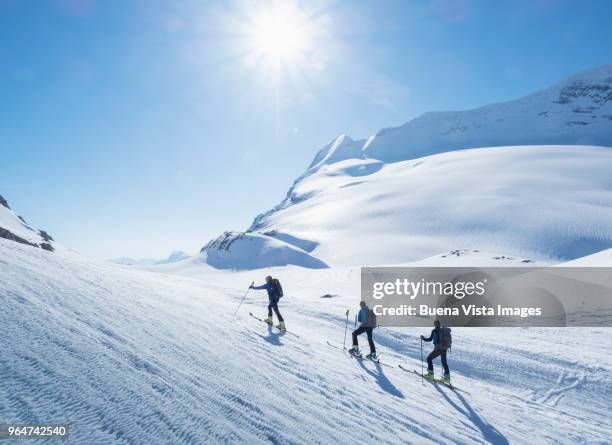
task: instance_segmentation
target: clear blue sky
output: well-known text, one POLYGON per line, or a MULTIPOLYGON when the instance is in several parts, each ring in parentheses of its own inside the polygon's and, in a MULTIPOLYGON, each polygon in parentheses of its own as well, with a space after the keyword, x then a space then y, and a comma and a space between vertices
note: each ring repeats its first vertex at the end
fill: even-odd
POLYGON ((50 232, 60 243, 88 255, 102 259, 120 256, 161 257, 178 248, 192 253, 226 229, 245 230, 254 216, 280 201, 295 178, 304 171, 318 149, 341 132, 361 139, 382 127, 399 125, 426 111, 469 108, 530 93, 583 69, 612 62, 612 1, 531 0, 527 1, 311 1, 282 9, 296 34, 280 39, 266 35, 270 13, 279 7, 270 2, 74 0, 36 1, 0 0, 0 193, 33 224, 50 232))

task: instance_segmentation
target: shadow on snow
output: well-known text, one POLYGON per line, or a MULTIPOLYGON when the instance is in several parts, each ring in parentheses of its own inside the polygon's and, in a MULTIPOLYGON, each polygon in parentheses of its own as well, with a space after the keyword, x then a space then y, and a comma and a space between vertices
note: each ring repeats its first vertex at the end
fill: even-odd
POLYGON ((444 390, 440 388, 438 384, 434 384, 436 389, 453 408, 466 417, 480 430, 485 440, 490 443, 497 445, 506 445, 510 443, 496 428, 478 415, 472 408, 462 395, 457 392, 453 392, 457 397, 463 406, 463 408, 453 401, 444 390))
POLYGON ((377 363, 372 362, 376 367, 376 372, 371 370, 364 364, 364 360, 356 359, 359 364, 363 370, 371 376, 375 378, 377 383, 381 389, 395 397, 404 398, 404 396, 400 390, 388 379, 384 373, 381 365, 377 363))
POLYGON ((267 330, 268 328, 268 335, 264 336, 260 334, 255 334, 264 340, 272 345, 277 346, 281 346, 284 344, 280 341, 282 337, 286 335, 286 333, 281 331, 275 332, 272 327, 268 325, 267 330))

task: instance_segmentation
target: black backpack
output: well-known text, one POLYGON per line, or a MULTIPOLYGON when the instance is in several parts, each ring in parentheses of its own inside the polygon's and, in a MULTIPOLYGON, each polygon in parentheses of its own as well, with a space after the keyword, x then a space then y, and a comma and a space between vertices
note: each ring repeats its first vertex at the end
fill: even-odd
POLYGON ((284 296, 283 291, 280 281, 278 279, 274 278, 271 283, 272 284, 272 288, 274 291, 274 293, 279 299, 284 296))
POLYGON ((366 326, 374 328, 377 326, 377 317, 373 310, 368 308, 367 314, 366 317, 366 326))
POLYGON ((444 350, 450 350, 450 349, 452 345, 452 340, 451 329, 445 326, 444 326, 440 328, 439 335, 439 341, 438 348, 444 350))

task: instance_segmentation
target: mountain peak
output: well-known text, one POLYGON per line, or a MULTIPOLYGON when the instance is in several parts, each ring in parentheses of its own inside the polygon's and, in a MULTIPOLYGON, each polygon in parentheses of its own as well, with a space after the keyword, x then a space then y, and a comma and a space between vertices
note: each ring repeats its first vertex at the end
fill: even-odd
POLYGON ((577 103, 579 112, 586 114, 604 106, 612 101, 612 64, 587 70, 569 77, 552 88, 558 90, 558 98, 556 103, 563 105, 577 103), (588 102, 581 107, 580 101, 588 102))
POLYGON ((399 127, 383 129, 370 138, 363 150, 366 156, 386 162, 396 162, 448 151, 470 148, 527 145, 583 145, 612 146, 612 65, 605 65, 578 73, 544 90, 510 101, 492 104, 464 111, 428 112, 399 127))
POLYGON ((321 149, 318 152, 308 169, 309 170, 317 170, 324 165, 326 165, 348 159, 357 158, 364 158, 363 150, 364 140, 356 141, 345 134, 341 134, 321 149))

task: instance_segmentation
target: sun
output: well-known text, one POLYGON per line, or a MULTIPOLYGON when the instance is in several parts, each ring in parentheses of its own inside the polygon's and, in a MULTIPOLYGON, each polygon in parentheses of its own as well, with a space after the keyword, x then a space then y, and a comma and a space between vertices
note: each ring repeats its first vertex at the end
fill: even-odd
POLYGON ((230 14, 225 16, 222 36, 227 39, 232 71, 237 73, 242 79, 240 86, 245 88, 252 97, 257 97, 264 106, 274 110, 277 134, 282 126, 283 109, 293 103, 312 101, 315 96, 314 90, 326 84, 330 62, 339 47, 334 35, 334 26, 328 4, 303 0, 241 0, 235 8, 230 8, 230 14))
POLYGON ((308 37, 303 27, 295 23, 295 17, 288 16, 284 16, 274 11, 273 13, 261 16, 252 31, 253 42, 253 46, 257 52, 274 59, 290 59, 306 49, 308 45, 308 37))
POLYGON ((311 17, 304 11, 291 2, 281 2, 270 5, 268 10, 257 11, 252 17, 247 26, 245 35, 250 58, 258 65, 262 64, 270 68, 279 69, 283 65, 288 68, 292 68, 296 65, 303 64, 312 50, 314 31, 314 24, 311 17))

